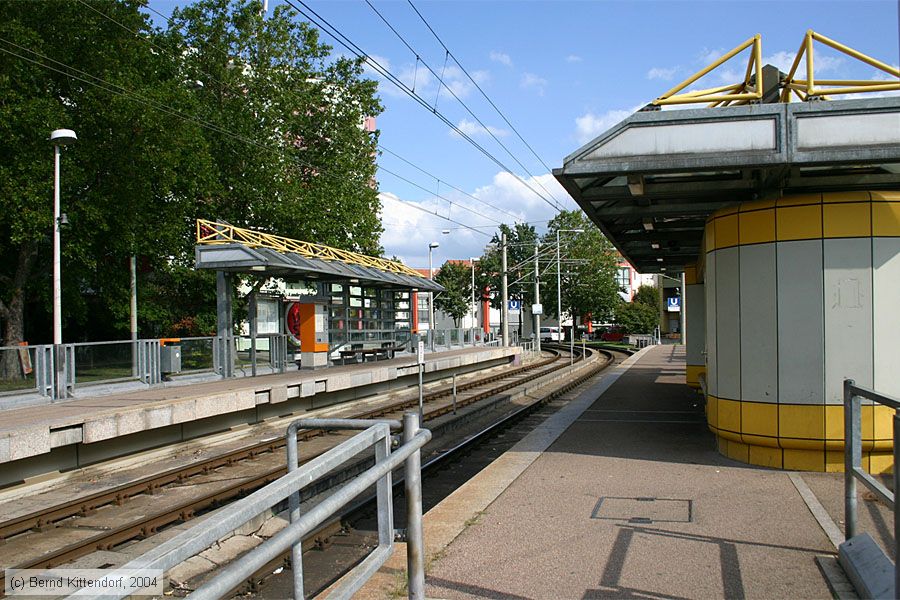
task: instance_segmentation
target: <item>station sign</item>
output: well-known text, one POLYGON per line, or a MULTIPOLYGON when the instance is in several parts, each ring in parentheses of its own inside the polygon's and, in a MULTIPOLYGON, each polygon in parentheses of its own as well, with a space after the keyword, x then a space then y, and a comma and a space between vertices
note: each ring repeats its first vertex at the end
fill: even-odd
POLYGON ((424 340, 419 340, 417 347, 417 363, 421 365, 425 365, 425 344, 424 340))
POLYGON ((522 306, 522 301, 517 299, 512 299, 508 301, 508 308, 509 312, 514 313, 520 313, 522 306))
POLYGON ((667 312, 680 312, 681 308, 681 298, 678 296, 675 296, 667 298, 667 312))

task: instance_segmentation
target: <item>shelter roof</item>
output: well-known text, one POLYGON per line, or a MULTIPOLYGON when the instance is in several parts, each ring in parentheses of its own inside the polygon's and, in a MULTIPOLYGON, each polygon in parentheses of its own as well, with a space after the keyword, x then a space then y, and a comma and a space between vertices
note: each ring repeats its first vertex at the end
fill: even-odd
POLYGON ((195 260, 197 269, 209 269, 248 274, 280 277, 289 280, 303 280, 363 283, 385 287, 440 291, 444 288, 399 262, 292 239, 206 220, 197 219, 197 242, 195 248, 195 260))
POLYGON ((900 96, 849 100, 744 105, 702 109, 637 112, 572 153, 553 174, 631 264, 641 272, 678 272, 700 255, 705 218, 715 210, 744 201, 777 198, 784 194, 900 188, 900 96))

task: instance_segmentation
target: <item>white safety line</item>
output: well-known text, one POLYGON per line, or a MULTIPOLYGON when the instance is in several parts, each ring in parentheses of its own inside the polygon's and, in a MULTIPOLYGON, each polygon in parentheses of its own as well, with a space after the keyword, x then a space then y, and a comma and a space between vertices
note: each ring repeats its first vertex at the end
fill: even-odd
POLYGON ((789 474, 790 479, 807 506, 811 513, 817 521, 822 529, 833 545, 837 549, 844 540, 843 534, 813 492, 802 478, 799 473, 793 472, 789 474))

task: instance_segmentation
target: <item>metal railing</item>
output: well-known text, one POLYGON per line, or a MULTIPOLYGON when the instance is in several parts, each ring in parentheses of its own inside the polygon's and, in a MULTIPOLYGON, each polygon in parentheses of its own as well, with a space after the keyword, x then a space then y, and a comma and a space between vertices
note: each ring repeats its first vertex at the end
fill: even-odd
MULTIPOLYGON (((857 482, 860 482, 890 508, 894 516, 894 531, 895 555, 900 560, 900 549, 898 534, 900 530, 900 516, 895 508, 895 495, 862 468, 861 405, 863 398, 896 410, 900 409, 900 400, 857 385, 853 379, 845 379, 843 385, 844 399, 845 451, 845 484, 844 488, 845 508, 845 538, 849 540, 858 534, 858 510, 857 482)), ((895 491, 900 489, 900 446, 897 441, 900 436, 900 416, 895 412, 893 418, 893 486, 895 491)), ((894 590, 900 589, 900 561, 896 560, 894 570, 894 590)))
MULTIPOLYGON (((424 549, 422 531, 421 465, 420 450, 431 438, 430 430, 419 428, 418 414, 414 411, 403 414, 403 443, 392 452, 391 428, 401 425, 396 421, 306 419, 294 422, 287 429, 289 473, 250 495, 220 510, 213 519, 204 520, 126 564, 120 569, 161 570, 166 571, 203 551, 256 516, 272 509, 285 499, 289 500, 291 523, 277 534, 219 570, 189 597, 196 599, 218 599, 226 596, 269 562, 290 550, 294 575, 294 599, 304 598, 303 587, 301 546, 304 537, 373 485, 377 485, 379 545, 372 553, 343 577, 330 595, 335 598, 351 598, 384 563, 393 551, 394 537, 391 475, 393 470, 404 464, 408 528, 407 533, 408 597, 417 600, 424 600, 424 549), (373 447, 375 451, 375 464, 351 480, 304 514, 299 512, 299 491, 364 451, 373 447), (297 432, 299 428, 365 429, 358 434, 305 464, 298 466, 297 432)), ((81 598, 124 598, 138 590, 115 590, 115 595, 107 591, 94 596, 77 596, 81 598)), ((114 579, 120 576, 114 569, 105 578, 114 579)))
MULTIPOLYGON (((155 385, 167 381, 215 373, 224 378, 284 373, 288 366, 288 336, 284 334, 260 334, 254 339, 248 336, 197 337, 66 343, 59 346, 43 345, 0 346, 0 398, 37 395, 55 401, 73 397, 77 390, 91 386, 141 383, 155 385), (164 348, 173 346, 180 350, 181 369, 165 370, 164 348)), ((451 329, 424 332, 428 347, 444 350, 485 345, 490 336, 479 329, 451 329)), ((408 333, 398 332, 396 347, 414 352, 418 337, 408 333)), ((342 348, 334 347, 332 355, 342 348)))

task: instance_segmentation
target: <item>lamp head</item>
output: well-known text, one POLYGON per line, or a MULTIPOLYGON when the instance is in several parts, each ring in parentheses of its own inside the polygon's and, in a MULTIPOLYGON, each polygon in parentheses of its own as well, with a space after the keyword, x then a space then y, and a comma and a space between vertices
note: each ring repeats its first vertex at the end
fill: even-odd
POLYGON ((431 242, 429 245, 429 249, 434 249, 439 247, 439 243, 437 242, 431 242))
POLYGON ((77 137, 74 131, 70 129, 58 129, 53 131, 52 131, 49 138, 52 143, 57 146, 62 146, 70 144, 77 140, 77 137))

